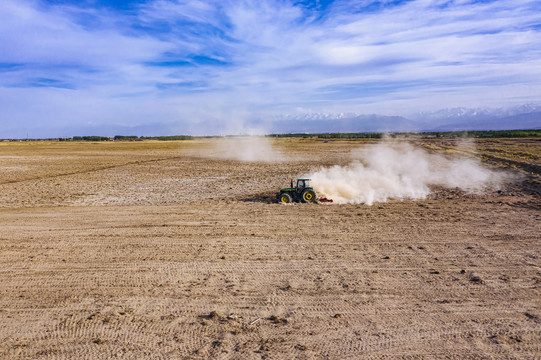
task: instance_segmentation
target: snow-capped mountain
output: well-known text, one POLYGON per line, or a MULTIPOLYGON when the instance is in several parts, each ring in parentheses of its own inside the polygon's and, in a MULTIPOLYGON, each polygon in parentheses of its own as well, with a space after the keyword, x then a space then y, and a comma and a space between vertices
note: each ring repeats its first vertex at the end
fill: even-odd
POLYGON ((271 132, 276 133, 313 133, 354 132, 411 132, 420 130, 415 122, 399 116, 367 115, 348 114, 346 115, 316 114, 310 114, 307 116, 288 116, 284 117, 280 120, 273 122, 271 132))
POLYGON ((407 116, 389 116, 374 114, 367 115, 348 113, 333 114, 329 113, 311 113, 291 115, 284 115, 274 119, 271 130, 275 133, 303 133, 360 132, 410 132, 433 131, 480 130, 541 129, 541 105, 533 104, 527 104, 506 109, 482 108, 468 108, 462 107, 443 109, 437 111, 418 113, 407 116))
POLYGON ((444 109, 429 113, 421 113, 410 116, 409 118, 414 119, 425 130, 445 131, 454 130, 499 130, 522 129, 536 129, 541 128, 541 105, 531 104, 526 104, 505 109, 503 108, 458 108, 444 109))

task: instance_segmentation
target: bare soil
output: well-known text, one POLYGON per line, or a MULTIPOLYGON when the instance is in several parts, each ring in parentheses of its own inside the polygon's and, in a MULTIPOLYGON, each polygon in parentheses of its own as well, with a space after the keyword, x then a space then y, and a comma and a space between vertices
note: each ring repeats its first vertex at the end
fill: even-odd
POLYGON ((375 141, 327 141, 308 139, 276 139, 273 145, 284 154, 281 162, 247 162, 213 158, 214 140, 163 142, 152 141, 112 143, 42 142, 0 143, 0 359, 213 358, 234 359, 285 358, 376 358, 533 359, 541 357, 541 186, 541 143, 538 139, 476 140, 477 151, 457 150, 454 140, 412 139, 430 151, 478 157, 487 165, 522 174, 522 180, 502 190, 473 195, 454 189, 434 189, 429 198, 362 205, 310 204, 279 205, 273 199, 276 190, 289 184, 289 180, 321 166, 347 165, 349 151, 375 141))

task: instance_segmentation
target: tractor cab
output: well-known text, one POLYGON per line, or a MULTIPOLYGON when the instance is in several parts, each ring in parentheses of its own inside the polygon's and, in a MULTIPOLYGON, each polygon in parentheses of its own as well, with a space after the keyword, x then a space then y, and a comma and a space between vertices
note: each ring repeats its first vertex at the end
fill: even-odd
POLYGON ((293 201, 298 202, 314 202, 316 198, 316 193, 310 185, 310 179, 306 178, 298 178, 295 187, 293 181, 291 181, 290 187, 281 189, 279 193, 276 195, 279 202, 285 203, 289 203, 293 201))
POLYGON ((306 188, 308 187, 309 189, 310 185, 310 179, 303 179, 299 178, 298 180, 297 178, 297 184, 296 189, 301 191, 306 188))

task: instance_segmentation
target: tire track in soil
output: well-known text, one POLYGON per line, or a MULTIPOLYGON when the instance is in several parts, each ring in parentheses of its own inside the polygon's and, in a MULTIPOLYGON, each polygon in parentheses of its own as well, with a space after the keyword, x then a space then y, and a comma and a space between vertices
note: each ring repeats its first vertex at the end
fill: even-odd
POLYGON ((85 207, 0 210, 0 223, 9 223, 0 242, 0 254, 10 254, 0 273, 0 357, 49 358, 261 358, 387 358, 391 357, 474 358, 534 358, 539 352, 541 333, 536 317, 540 316, 539 259, 536 255, 538 224, 530 208, 511 209, 492 204, 503 198, 493 196, 422 202, 438 209, 423 210, 414 202, 396 202, 373 207, 353 206, 285 206, 217 201, 197 201, 188 205, 166 206, 85 207), (459 222, 447 222, 444 213, 453 213, 459 222), (479 277, 481 281, 472 283, 470 273, 479 277))
POLYGON ((174 157, 170 157, 154 159, 129 162, 121 164, 104 166, 97 167, 85 170, 69 172, 44 176, 40 176, 28 178, 17 180, 12 180, 1 182, 0 181, 0 185, 13 184, 20 183, 37 180, 43 180, 62 177, 73 175, 77 175, 91 173, 106 170, 124 167, 132 165, 140 165, 150 163, 157 163, 163 161, 169 160, 173 160, 186 159, 186 156, 176 156, 174 157))

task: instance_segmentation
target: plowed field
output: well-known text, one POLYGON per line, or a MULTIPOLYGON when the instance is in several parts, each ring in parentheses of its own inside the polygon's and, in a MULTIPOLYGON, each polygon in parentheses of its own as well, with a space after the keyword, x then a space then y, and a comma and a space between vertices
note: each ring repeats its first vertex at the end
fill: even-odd
POLYGON ((521 180, 497 191, 469 195, 457 189, 436 188, 425 200, 393 200, 372 205, 303 204, 281 205, 272 201, 276 190, 289 184, 289 180, 319 167, 348 164, 350 150, 373 145, 372 141, 329 141, 277 138, 272 146, 282 154, 271 162, 247 162, 224 157, 215 140, 164 142, 0 142, 0 358, 12 359, 267 358, 377 359, 382 358, 477 358, 520 359, 541 357, 541 141, 533 139, 477 140, 476 151, 456 150, 453 140, 417 139, 412 141, 431 152, 449 153, 478 158, 487 166, 522 174, 521 180))

